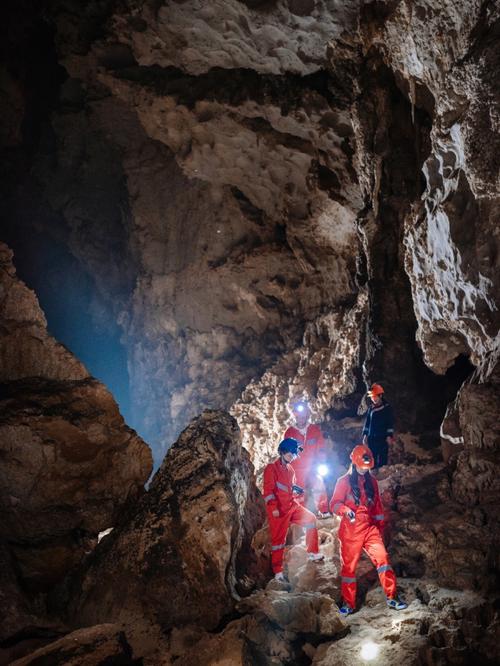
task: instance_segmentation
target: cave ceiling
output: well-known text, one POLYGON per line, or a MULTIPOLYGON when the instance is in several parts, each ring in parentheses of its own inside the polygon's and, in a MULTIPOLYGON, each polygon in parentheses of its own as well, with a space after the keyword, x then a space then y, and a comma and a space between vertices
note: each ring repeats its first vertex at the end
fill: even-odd
POLYGON ((85 3, 56 0, 39 13, 30 2, 17 3, 7 22, 2 73, 4 238, 14 250, 21 276, 49 303, 74 298, 61 285, 78 284, 89 335, 109 332, 123 351, 120 363, 127 368, 131 423, 154 448, 158 460, 183 427, 205 407, 232 409, 243 429, 244 440, 258 465, 264 461, 287 418, 286 403, 293 395, 308 395, 320 418, 357 415, 367 382, 383 380, 404 419, 400 428, 409 432, 437 431, 446 408, 462 381, 475 368, 493 367, 498 349, 498 222, 499 175, 498 56, 498 7, 493 2, 416 2, 328 2, 320 0, 137 2, 130 0, 85 3), (427 403, 414 405, 417 389, 438 405, 436 415, 424 423, 427 403), (32 267, 37 250, 51 255, 39 272, 32 267), (447 381, 458 361, 464 368, 447 381))

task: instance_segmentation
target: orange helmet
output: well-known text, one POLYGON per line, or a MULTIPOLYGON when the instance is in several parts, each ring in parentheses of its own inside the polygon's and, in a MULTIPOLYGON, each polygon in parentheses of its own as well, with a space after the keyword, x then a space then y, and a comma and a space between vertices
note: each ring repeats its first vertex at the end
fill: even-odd
POLYGON ((374 383, 371 387, 369 391, 367 393, 370 398, 374 397, 378 395, 382 395, 384 394, 384 390, 382 386, 380 384, 374 383))
POLYGON ((374 460, 373 455, 371 451, 367 445, 360 444, 355 446, 351 453, 350 458, 353 464, 361 469, 366 470, 372 469, 374 466, 374 460))

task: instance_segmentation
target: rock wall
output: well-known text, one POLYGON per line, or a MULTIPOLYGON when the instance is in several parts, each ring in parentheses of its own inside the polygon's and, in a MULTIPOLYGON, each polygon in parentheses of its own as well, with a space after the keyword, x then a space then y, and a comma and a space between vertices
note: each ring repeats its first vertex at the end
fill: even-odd
POLYGON ((264 520, 263 500, 256 488, 248 454, 241 446, 238 428, 234 419, 221 412, 207 411, 193 421, 170 450, 143 499, 111 534, 105 537, 94 552, 80 580, 75 583, 70 596, 72 622, 79 626, 106 622, 114 618, 136 633, 145 620, 165 633, 190 624, 212 631, 232 611, 241 577, 247 578, 242 587, 248 586, 253 570, 255 576, 250 589, 264 576, 249 542, 264 520))
MULTIPOLYGON (((152 461, 149 448, 124 422, 110 393, 87 373, 85 367, 47 333, 46 323, 35 296, 16 276, 10 249, 0 244, 0 356, 2 360, 0 391, 0 529, 6 586, 1 598, 2 612, 9 620, 3 627, 9 633, 16 628, 17 612, 10 612, 17 603, 15 595, 6 592, 20 584, 27 595, 46 592, 80 562, 97 541, 98 533, 114 524, 124 506, 139 496, 150 473, 152 461)), ((30 612, 30 604, 26 601, 26 614, 30 612)))
POLYGON ((296 392, 310 396, 321 420, 349 403, 348 416, 356 417, 365 383, 384 381, 399 416, 398 430, 433 439, 447 405, 473 367, 454 368, 458 357, 478 366, 493 347, 499 321, 495 312, 497 239, 491 214, 498 196, 495 115, 484 116, 496 100, 490 72, 495 70, 495 6, 472 1, 459 10, 447 2, 438 9, 423 1, 410 10, 406 2, 328 5, 323 2, 215 3, 207 8, 194 1, 158 5, 127 3, 94 8, 78 20, 67 2, 59 3, 52 16, 57 57, 67 73, 49 121, 55 141, 44 159, 38 159, 37 177, 49 206, 60 213, 69 230, 68 243, 84 267, 95 275, 106 308, 124 330, 135 419, 160 456, 182 427, 204 407, 233 407, 241 423, 249 451, 270 451, 286 423, 285 399, 296 392), (352 361, 326 339, 352 339, 348 310, 364 298, 368 299, 352 361), (326 390, 314 382, 296 359, 314 356, 317 378, 338 388, 326 390), (120 213, 96 193, 103 178, 121 204, 120 213), (107 231, 92 233, 82 242, 81 218, 107 231), (105 142, 110 160, 95 159, 95 142, 105 142), (485 150, 479 161, 475 128, 480 126, 485 150), (101 254, 109 253, 106 273, 99 268, 101 254), (71 173, 71 197, 60 198, 71 173), (442 35, 437 52, 431 35, 442 35), (109 237, 121 238, 110 251, 109 237), (109 218, 121 232, 112 235, 109 218), (320 360, 316 347, 328 350, 320 360))

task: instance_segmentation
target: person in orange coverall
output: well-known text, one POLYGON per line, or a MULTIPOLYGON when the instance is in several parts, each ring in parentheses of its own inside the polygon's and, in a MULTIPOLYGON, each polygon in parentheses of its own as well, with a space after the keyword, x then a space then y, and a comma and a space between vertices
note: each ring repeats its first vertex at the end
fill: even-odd
POLYGON ((271 540, 271 558, 273 571, 277 580, 286 580, 283 571, 283 561, 287 532, 290 524, 298 524, 306 529, 306 544, 310 560, 319 561, 324 557, 319 553, 318 540, 318 534, 315 516, 297 501, 296 497, 303 493, 303 489, 297 485, 295 473, 290 463, 298 456, 301 450, 297 441, 291 438, 286 438, 280 443, 278 448, 279 458, 274 462, 267 465, 264 471, 264 486, 263 493, 266 504, 271 540))
POLYGON ((382 530, 384 523, 384 515, 377 482, 370 472, 374 465, 373 453, 367 445, 357 445, 353 450, 350 457, 352 462, 349 471, 338 479, 331 502, 331 512, 342 517, 338 534, 340 545, 341 571, 341 590, 343 602, 339 612, 343 615, 348 615, 354 612, 356 601, 356 577, 355 572, 362 550, 366 551, 376 568, 390 608, 401 611, 408 606, 398 598, 396 591, 396 578, 389 561, 382 537, 382 530))
POLYGON ((295 425, 290 427, 285 431, 284 438, 292 438, 298 441, 303 450, 300 456, 291 463, 296 475, 297 482, 305 491, 299 500, 308 508, 322 514, 328 512, 328 500, 323 479, 317 474, 317 469, 320 465, 325 463, 326 455, 326 444, 321 429, 319 425, 310 423, 311 411, 308 403, 302 400, 293 403, 291 408, 295 421, 295 425))

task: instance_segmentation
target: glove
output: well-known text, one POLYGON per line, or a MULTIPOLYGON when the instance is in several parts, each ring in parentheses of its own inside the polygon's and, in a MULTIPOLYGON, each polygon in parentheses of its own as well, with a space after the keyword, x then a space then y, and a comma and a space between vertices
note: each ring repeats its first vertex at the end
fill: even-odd
POLYGON ((351 523, 354 523, 355 521, 355 513, 353 510, 349 509, 344 515, 346 516, 351 523))
POLYGON ((300 495, 303 494, 304 494, 304 489, 301 487, 297 485, 292 485, 292 491, 300 495))

